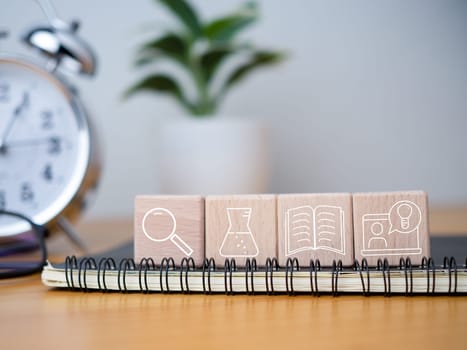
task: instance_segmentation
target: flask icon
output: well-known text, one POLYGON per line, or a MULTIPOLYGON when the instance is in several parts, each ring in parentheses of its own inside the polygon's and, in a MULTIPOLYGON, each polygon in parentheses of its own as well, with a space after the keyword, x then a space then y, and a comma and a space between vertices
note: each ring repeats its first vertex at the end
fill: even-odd
POLYGON ((250 223, 252 208, 227 208, 227 213, 229 224, 229 226, 222 243, 219 252, 222 257, 254 257, 258 255, 259 251, 256 243, 250 228, 250 223))

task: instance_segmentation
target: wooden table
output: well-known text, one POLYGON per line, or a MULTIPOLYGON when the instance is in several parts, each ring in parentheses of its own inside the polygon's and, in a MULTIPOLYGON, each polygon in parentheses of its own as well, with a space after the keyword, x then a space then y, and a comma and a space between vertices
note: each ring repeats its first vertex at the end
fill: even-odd
MULTIPOLYGON (((248 348, 272 348, 276 349, 309 348, 353 348, 396 349, 400 347, 419 349, 436 348, 467 349, 467 297, 401 297, 321 296, 232 296, 216 295, 150 294, 86 293, 57 290, 50 290, 41 284, 39 275, 27 278, 0 282, 0 349, 31 348, 139 348, 201 348, 205 349, 248 348)), ((92 246, 90 254, 131 238, 131 220, 100 223, 82 224, 80 228, 86 241, 92 246)), ((64 238, 57 235, 49 240, 48 244, 52 261, 61 261, 65 255, 76 252, 64 238)))

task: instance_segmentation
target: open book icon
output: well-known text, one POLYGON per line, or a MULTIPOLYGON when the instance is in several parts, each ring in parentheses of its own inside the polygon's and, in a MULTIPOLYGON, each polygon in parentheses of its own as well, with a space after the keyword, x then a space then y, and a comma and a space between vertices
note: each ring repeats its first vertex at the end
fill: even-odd
POLYGON ((341 207, 333 206, 321 205, 314 208, 307 206, 302 206, 288 209, 285 214, 285 255, 289 256, 302 251, 313 250, 325 250, 345 255, 344 211, 341 207))

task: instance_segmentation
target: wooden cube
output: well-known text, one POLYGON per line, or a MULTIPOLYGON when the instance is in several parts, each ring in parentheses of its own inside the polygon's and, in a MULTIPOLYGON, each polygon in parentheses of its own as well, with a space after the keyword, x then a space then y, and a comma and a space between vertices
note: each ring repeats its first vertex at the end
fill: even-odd
POLYGON ((158 262, 165 257, 173 257, 178 266, 184 257, 192 257, 198 267, 204 260, 204 199, 200 196, 137 196, 135 200, 134 231, 134 239, 135 261, 139 262, 143 257, 152 257, 158 262))
POLYGON ((319 194, 291 194, 279 195, 277 199, 278 221, 278 259, 280 265, 284 265, 288 258, 297 258, 301 266, 308 266, 311 260, 319 259, 321 266, 331 266, 334 261, 341 260, 344 265, 352 265, 354 260, 353 243, 352 202, 351 194, 347 193, 330 194, 323 193, 319 194))
POLYGON ((387 258, 390 265, 398 265, 401 257, 409 257, 412 264, 420 264, 424 255, 429 257, 428 208, 426 192, 418 191, 406 192, 368 193, 359 193, 353 194, 354 234, 355 257, 360 260, 366 258, 370 265, 375 266, 379 258, 387 258))
POLYGON ((276 199, 274 195, 233 195, 231 196, 207 196, 206 201, 206 258, 213 257, 217 266, 223 266, 225 259, 234 258, 238 266, 244 266, 247 258, 255 258, 258 265, 264 265, 268 257, 276 257, 277 242, 276 235, 276 199))

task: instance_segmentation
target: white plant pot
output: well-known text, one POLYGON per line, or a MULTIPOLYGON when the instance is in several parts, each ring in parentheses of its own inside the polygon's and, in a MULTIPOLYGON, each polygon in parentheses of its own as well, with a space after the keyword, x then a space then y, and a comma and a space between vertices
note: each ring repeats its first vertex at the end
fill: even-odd
POLYGON ((262 123, 255 121, 215 117, 203 119, 189 119, 179 122, 173 122, 162 127, 160 136, 159 163, 160 191, 166 194, 228 194, 261 193, 267 190, 269 182, 269 153, 267 129, 262 123))

